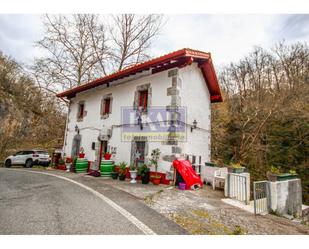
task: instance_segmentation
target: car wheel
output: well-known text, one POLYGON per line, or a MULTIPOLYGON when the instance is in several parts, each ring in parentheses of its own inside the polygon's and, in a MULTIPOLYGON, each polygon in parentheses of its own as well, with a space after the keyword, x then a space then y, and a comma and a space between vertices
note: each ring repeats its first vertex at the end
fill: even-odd
POLYGON ((9 159, 5 161, 5 167, 9 168, 10 166, 11 168, 11 160, 9 159))
POLYGON ((31 168, 33 166, 33 162, 32 159, 28 159, 25 164, 26 169, 27 168, 31 168))

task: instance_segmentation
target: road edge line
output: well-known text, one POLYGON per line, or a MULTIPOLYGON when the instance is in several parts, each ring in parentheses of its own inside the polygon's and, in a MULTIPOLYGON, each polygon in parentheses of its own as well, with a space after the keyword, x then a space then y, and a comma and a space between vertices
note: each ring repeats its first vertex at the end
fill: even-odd
POLYGON ((83 184, 66 177, 49 173, 36 171, 29 170, 15 169, 7 169, 13 171, 29 172, 39 174, 47 175, 57 177, 57 178, 65 180, 77 185, 89 191, 96 196, 107 203, 107 204, 113 208, 121 214, 145 234, 148 235, 157 235, 154 231, 141 221, 129 212, 104 195, 93 189, 83 184))

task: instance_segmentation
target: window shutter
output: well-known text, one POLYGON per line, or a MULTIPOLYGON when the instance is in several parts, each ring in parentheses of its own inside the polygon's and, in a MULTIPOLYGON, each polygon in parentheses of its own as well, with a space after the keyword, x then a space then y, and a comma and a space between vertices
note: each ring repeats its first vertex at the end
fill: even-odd
POLYGON ((80 104, 78 104, 77 112, 76 117, 78 120, 80 117, 80 104))
POLYGON ((106 98, 104 102, 105 103, 104 114, 109 114, 110 112, 110 99, 108 98, 106 98))
POLYGON ((85 108, 85 103, 83 103, 83 114, 82 118, 86 117, 87 113, 86 109, 85 108))

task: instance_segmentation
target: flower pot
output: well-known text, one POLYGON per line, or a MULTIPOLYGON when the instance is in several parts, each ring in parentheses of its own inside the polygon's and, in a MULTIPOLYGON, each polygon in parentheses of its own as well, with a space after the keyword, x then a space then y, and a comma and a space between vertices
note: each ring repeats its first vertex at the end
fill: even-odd
POLYGON ((141 177, 142 184, 148 184, 150 180, 150 173, 148 172, 141 177))
POLYGON ((107 152, 104 156, 105 161, 106 160, 110 160, 112 156, 112 154, 108 153, 107 152))
POLYGON ((66 163, 66 172, 70 172, 71 167, 71 163, 66 163))
POLYGON ((161 176, 155 176, 153 177, 152 178, 152 183, 155 185, 159 185, 161 180, 161 176))
POLYGON ((62 170, 66 170, 66 165, 64 164, 58 164, 57 167, 57 169, 62 170))
POLYGON ((205 162, 205 166, 211 167, 215 167, 215 164, 210 162, 205 162))
POLYGON ((129 182, 132 183, 136 183, 137 171, 138 170, 131 170, 129 171, 130 173, 130 178, 133 179, 129 182))
POLYGON ((267 172, 267 178, 268 180, 273 182, 278 181, 283 181, 288 180, 295 179, 299 176, 296 174, 284 173, 280 174, 276 174, 271 172, 267 172))
POLYGON ((280 175, 276 178, 280 181, 289 180, 298 178, 298 175, 297 174, 286 173, 284 174, 280 175))
POLYGON ((116 179, 115 180, 117 179, 119 174, 117 173, 119 172, 112 172, 111 175, 112 179, 116 179))
POLYGON ((182 182, 180 182, 178 186, 179 189, 181 190, 185 190, 186 188, 186 184, 182 182))
POLYGON ((125 181, 126 175, 119 175, 119 180, 121 181, 125 181))
POLYGON ((84 158, 85 157, 85 153, 79 153, 79 158, 84 158))
POLYGON ((234 167, 228 167, 228 172, 231 173, 238 173, 236 174, 243 173, 245 171, 245 167, 236 167, 238 168, 234 167))

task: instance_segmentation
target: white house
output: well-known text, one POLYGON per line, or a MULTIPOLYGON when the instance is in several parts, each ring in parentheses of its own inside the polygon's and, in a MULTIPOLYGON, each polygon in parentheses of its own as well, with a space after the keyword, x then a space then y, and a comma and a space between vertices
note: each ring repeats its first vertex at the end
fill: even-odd
POLYGON ((163 174, 169 171, 173 159, 179 154, 194 155, 201 156, 203 163, 210 160, 211 126, 211 103, 223 101, 210 53, 189 49, 182 49, 160 57, 141 63, 68 90, 56 96, 69 99, 69 105, 64 144, 64 156, 71 156, 77 155, 79 148, 83 146, 86 157, 93 163, 92 168, 98 167, 98 162, 102 157, 102 153, 110 151, 116 164, 122 161, 133 163, 137 159, 138 164, 146 162, 153 149, 159 148, 161 152, 159 163, 159 171, 163 174), (149 131, 150 125, 166 127, 166 132, 149 131), (180 137, 175 136, 175 124, 185 128, 181 133, 180 137), (130 134, 126 132, 126 127, 130 127, 130 134), (156 114, 160 117, 148 117, 156 114))

